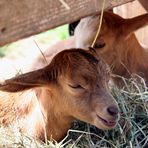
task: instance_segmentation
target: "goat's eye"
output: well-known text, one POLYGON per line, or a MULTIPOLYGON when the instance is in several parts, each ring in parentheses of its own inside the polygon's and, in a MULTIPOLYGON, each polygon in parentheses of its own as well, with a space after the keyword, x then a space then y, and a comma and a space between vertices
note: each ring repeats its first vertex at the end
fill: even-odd
POLYGON ((103 42, 96 42, 94 46, 94 48, 103 48, 106 44, 103 42))
POLYGON ((74 89, 85 89, 80 85, 78 84, 74 85, 69 84, 70 87, 74 89))

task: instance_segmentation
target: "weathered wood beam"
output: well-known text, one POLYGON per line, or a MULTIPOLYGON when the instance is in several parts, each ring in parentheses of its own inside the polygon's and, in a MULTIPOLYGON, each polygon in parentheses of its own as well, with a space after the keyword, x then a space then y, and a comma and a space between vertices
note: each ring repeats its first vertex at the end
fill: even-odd
MULTIPOLYGON (((62 4, 63 0, 0 0, 0 46, 4 45, 23 38, 33 35, 61 25, 75 21, 83 17, 96 13, 100 12, 100 11, 102 7, 103 0, 64 0, 65 4, 66 5, 62 4)), ((129 2, 134 0, 106 0, 105 5, 105 9, 113 8, 113 7, 129 2)))

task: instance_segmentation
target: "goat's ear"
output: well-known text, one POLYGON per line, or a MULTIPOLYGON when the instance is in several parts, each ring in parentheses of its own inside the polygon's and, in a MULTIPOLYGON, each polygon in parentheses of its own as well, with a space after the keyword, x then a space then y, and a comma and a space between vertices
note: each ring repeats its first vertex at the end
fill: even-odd
POLYGON ((16 77, 9 79, 5 80, 4 83, 0 83, 0 89, 1 91, 12 92, 17 92, 30 89, 35 87, 39 87, 48 85, 50 80, 48 77, 48 73, 47 73, 45 68, 43 69, 37 70, 35 71, 20 75, 16 77))
POLYGON ((118 15, 113 13, 114 12, 105 11, 103 16, 104 20, 103 18, 104 22, 106 22, 106 25, 108 25, 109 29, 115 28, 119 28, 120 25, 121 27, 121 23, 122 25, 125 20, 126 19, 124 19, 118 15))
POLYGON ((148 13, 146 14, 145 14, 132 18, 129 19, 125 19, 124 24, 122 26, 122 34, 126 37, 127 37, 132 33, 137 30, 140 29, 140 28, 145 26, 148 25, 148 13))

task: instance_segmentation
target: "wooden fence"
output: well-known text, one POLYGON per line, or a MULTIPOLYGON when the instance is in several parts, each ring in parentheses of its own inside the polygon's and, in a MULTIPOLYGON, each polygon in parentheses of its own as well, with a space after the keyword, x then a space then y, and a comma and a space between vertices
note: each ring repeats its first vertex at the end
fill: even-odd
MULTIPOLYGON (((0 46, 4 45, 23 38, 33 35, 61 25, 75 21, 81 18, 95 13, 99 13, 102 7, 103 0, 0 0, 0 46)), ((114 7, 128 2, 129 2, 134 0, 105 0, 105 9, 109 9, 114 7)))

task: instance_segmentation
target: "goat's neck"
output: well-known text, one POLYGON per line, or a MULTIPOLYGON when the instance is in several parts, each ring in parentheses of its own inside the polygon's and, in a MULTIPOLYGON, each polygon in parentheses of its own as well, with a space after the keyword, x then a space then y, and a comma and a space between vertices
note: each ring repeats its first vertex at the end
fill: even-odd
POLYGON ((113 65, 114 69, 113 72, 119 75, 123 75, 123 74, 128 77, 131 73, 133 73, 137 72, 140 65, 142 66, 142 64, 145 59, 144 50, 140 45, 134 34, 133 34, 127 39, 122 41, 122 45, 121 43, 116 46, 114 50, 116 53, 116 57, 114 57, 113 65))
POLYGON ((39 94, 37 94, 39 99, 41 111, 43 116, 44 122, 44 129, 46 129, 46 132, 48 139, 52 138, 59 141, 60 140, 66 135, 66 133, 70 127, 73 120, 71 117, 65 115, 64 109, 61 109, 65 106, 62 104, 58 102, 59 98, 55 98, 59 96, 55 96, 53 95, 57 93, 52 93, 48 90, 44 89, 40 89, 40 90, 39 94))

